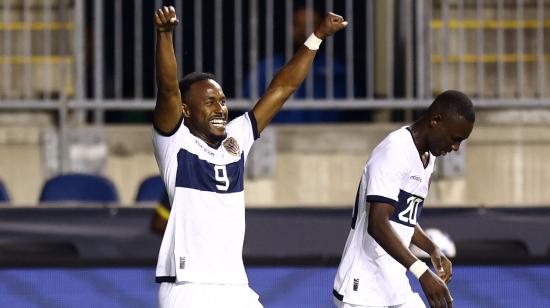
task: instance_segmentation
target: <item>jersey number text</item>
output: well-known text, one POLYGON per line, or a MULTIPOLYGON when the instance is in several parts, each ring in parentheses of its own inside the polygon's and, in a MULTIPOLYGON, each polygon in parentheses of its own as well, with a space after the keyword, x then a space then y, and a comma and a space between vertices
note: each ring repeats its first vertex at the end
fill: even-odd
POLYGON ((412 196, 407 199, 407 208, 400 213, 399 213, 398 217, 400 221, 414 225, 416 224, 417 220, 417 214, 418 206, 422 201, 422 199, 417 197, 412 196))
POLYGON ((215 165, 214 169, 215 173, 215 178, 218 183, 216 186, 218 190, 225 191, 227 191, 229 187, 229 179, 227 175, 227 170, 225 165, 215 165))

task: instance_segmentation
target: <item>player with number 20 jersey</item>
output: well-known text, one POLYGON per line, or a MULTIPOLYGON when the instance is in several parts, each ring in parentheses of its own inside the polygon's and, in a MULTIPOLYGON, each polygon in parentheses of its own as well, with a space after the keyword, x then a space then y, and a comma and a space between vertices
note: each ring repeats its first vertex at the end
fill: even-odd
POLYGON ((422 210, 424 200, 427 196, 431 174, 434 167, 435 157, 431 153, 426 168, 421 160, 408 127, 404 127, 389 134, 374 150, 363 171, 356 198, 351 227, 342 258, 335 280, 333 294, 339 301, 354 305, 387 307, 404 303, 410 301, 412 296, 417 296, 412 291, 406 275, 407 269, 386 252, 367 232, 370 202, 381 202, 393 205, 395 209, 390 219, 390 223, 405 247, 409 247, 414 232, 414 228, 422 210))

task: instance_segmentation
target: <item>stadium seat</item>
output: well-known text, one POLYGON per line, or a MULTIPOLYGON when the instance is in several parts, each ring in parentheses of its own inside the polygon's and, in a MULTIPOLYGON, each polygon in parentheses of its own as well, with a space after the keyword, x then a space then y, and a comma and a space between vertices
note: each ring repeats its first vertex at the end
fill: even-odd
POLYGON ((10 201, 9 195, 5 187, 3 182, 1 180, 0 182, 0 203, 6 203, 10 201))
POLYGON ((157 202, 161 200, 163 196, 165 189, 164 183, 160 176, 153 176, 146 178, 140 185, 136 197, 136 202, 157 202))
POLYGON ((44 184, 39 200, 41 202, 64 202, 68 201, 89 202, 119 202, 118 194, 114 185, 110 180, 101 176, 84 174, 66 174, 53 177, 44 184))

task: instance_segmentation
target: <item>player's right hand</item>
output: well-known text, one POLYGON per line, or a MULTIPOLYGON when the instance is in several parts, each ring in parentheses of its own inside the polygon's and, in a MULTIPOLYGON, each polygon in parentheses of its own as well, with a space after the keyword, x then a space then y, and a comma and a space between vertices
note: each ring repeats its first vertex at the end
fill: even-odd
POLYGON ((431 308, 443 308, 447 307, 452 308, 453 306, 453 300, 447 287, 444 281, 433 273, 431 270, 427 270, 420 278, 419 281, 422 287, 423 291, 427 298, 431 308))
POLYGON ((436 270, 439 277, 447 284, 449 283, 452 277, 452 262, 443 254, 441 252, 439 248, 436 248, 430 257, 433 265, 436 270))
POLYGON ((154 23, 158 31, 164 32, 168 31, 172 31, 179 22, 176 16, 176 12, 173 6, 165 6, 155 11, 154 18, 154 23))

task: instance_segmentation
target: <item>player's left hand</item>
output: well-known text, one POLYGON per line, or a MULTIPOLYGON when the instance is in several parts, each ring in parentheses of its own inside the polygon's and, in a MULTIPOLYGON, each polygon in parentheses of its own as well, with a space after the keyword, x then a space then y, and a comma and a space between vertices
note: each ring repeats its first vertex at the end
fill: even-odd
POLYGON ((314 32, 315 36, 320 39, 324 39, 329 36, 330 36, 346 27, 348 23, 342 16, 329 12, 324 18, 317 28, 316 28, 314 32))
POLYGON ((441 252, 439 248, 436 248, 430 257, 435 271, 440 278, 447 284, 449 283, 452 277, 452 264, 450 260, 443 254, 441 252))

